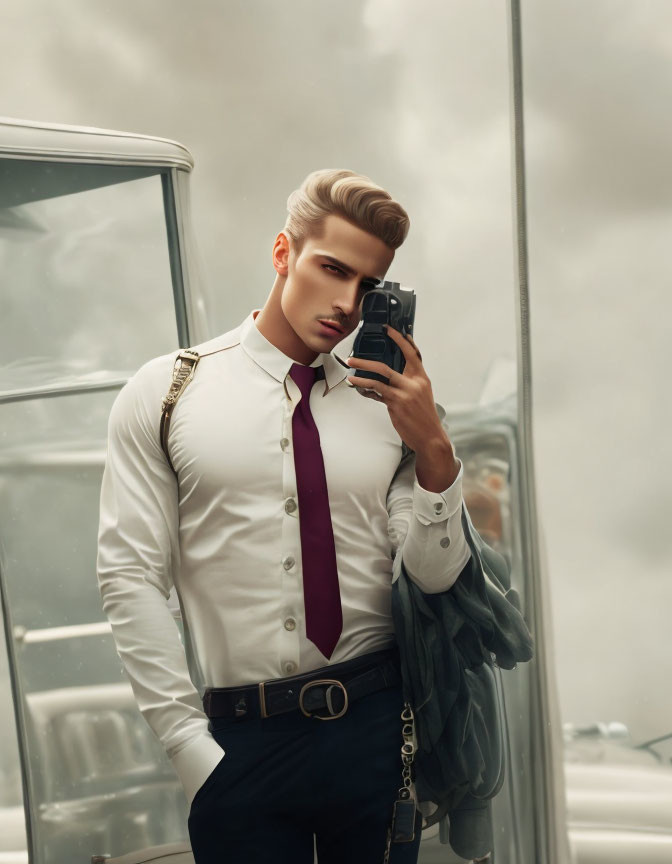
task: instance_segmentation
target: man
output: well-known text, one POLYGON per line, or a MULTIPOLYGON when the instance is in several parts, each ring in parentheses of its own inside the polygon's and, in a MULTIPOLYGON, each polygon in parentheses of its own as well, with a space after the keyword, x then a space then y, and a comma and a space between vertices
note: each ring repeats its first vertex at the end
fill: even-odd
MULTIPOLYGON (((471 556, 460 524, 462 468, 438 416, 430 382, 414 342, 390 327, 388 334, 405 354, 403 376, 376 361, 350 360, 352 375, 334 356, 337 343, 357 329, 367 279, 383 279, 410 224, 403 208, 368 178, 347 170, 314 171, 288 199, 288 217, 272 248, 275 282, 262 310, 253 310, 238 327, 195 348, 201 359, 172 414, 167 459, 160 445, 160 404, 170 385, 175 352, 151 360, 121 389, 110 414, 108 453, 101 494, 98 576, 103 604, 141 712, 163 744, 183 785, 190 809, 188 827, 196 864, 312 863, 314 836, 320 864, 372 864, 382 860, 402 775, 402 694, 390 601, 393 560, 401 553, 408 573, 427 593, 447 590, 471 556), (166 600, 174 584, 185 628, 186 655, 166 600), (360 368, 384 373, 390 384, 356 377, 360 368), (207 688, 200 696, 189 669, 197 668, 207 688), (353 384, 369 389, 364 400, 353 384)), ((391 845, 391 864, 417 861, 421 822, 417 812, 415 840, 391 845)))

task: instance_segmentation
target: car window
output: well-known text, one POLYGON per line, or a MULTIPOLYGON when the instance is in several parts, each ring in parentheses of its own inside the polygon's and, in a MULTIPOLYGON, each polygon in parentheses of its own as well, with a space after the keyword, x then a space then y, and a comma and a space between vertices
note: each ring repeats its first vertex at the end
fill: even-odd
POLYGON ((3 357, 0 361, 0 392, 64 382, 102 381, 134 372, 145 360, 172 349, 177 337, 175 314, 171 300, 172 286, 160 170, 97 165, 72 165, 4 159, 0 161, 0 251, 3 357))

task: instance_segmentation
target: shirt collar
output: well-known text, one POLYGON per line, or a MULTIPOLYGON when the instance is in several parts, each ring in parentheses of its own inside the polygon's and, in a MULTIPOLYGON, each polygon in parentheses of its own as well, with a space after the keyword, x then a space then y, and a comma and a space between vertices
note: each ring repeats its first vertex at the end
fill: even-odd
MULTIPOLYGON (((253 309, 242 323, 240 330, 240 343, 244 350, 254 361, 279 382, 283 383, 292 366, 296 361, 286 355, 266 338, 256 326, 255 319, 261 309, 253 309)), ((351 368, 345 365, 343 359, 332 353, 320 353, 309 365, 315 367, 324 366, 325 386, 324 395, 342 381, 348 374, 352 374, 351 368)))

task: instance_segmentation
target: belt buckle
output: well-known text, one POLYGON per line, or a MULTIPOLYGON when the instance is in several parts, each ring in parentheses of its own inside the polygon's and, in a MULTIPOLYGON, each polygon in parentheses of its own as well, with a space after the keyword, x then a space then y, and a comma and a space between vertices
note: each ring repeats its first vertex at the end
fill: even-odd
POLYGON ((308 682, 302 686, 299 696, 299 705, 300 709, 305 716, 323 720, 328 720, 337 719, 346 713, 348 706, 348 695, 345 686, 341 681, 333 679, 320 679, 308 682), (306 711, 303 705, 303 696, 306 690, 312 687, 326 684, 331 685, 326 692, 326 702, 331 716, 323 717, 316 714, 311 714, 306 711), (344 700, 344 705, 342 710, 338 713, 334 713, 331 698, 331 690, 333 686, 339 686, 343 690, 344 700))

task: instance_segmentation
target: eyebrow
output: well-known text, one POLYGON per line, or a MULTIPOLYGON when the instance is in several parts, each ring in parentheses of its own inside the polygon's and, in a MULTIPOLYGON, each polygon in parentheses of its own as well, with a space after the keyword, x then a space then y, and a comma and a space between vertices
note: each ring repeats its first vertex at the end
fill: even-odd
MULTIPOLYGON (((356 272, 355 270, 343 262, 327 254, 319 253, 321 258, 323 258, 336 265, 340 267, 344 270, 350 275, 354 275, 356 272)), ((370 276, 366 275, 361 278, 364 279, 378 281, 382 279, 382 277, 374 276, 370 276)))

